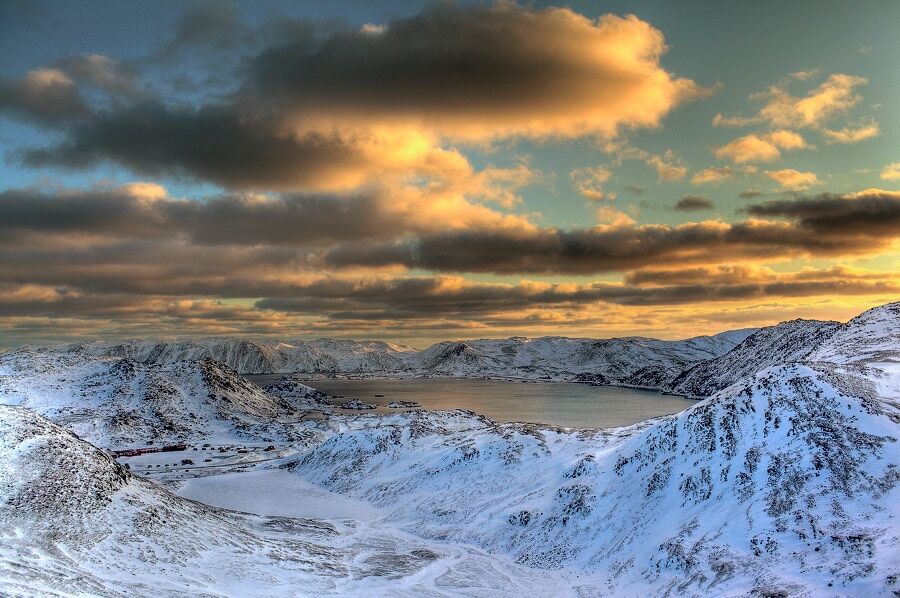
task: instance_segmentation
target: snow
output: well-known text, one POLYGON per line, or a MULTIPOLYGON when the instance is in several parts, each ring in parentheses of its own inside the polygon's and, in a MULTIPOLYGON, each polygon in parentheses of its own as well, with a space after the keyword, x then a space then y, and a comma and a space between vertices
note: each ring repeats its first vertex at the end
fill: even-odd
MULTIPOLYGON (((659 346, 647 339, 579 342, 552 338, 446 344, 428 354, 435 365, 457 372, 551 372, 529 368, 535 355, 555 352, 587 368, 602 363, 603 371, 582 373, 673 380, 711 395, 679 414, 620 428, 577 431, 533 424, 500 424, 470 412, 421 410, 383 415, 323 415, 320 421, 304 421, 301 410, 318 402, 294 379, 269 392, 252 385, 226 366, 206 359, 165 361, 183 355, 182 349, 153 345, 161 360, 99 354, 91 349, 28 349, 0 354, 0 590, 10 596, 136 595, 183 596, 395 595, 400 596, 609 596, 630 595, 889 596, 900 588, 900 303, 872 309, 847 323, 792 321, 718 343, 715 355, 708 339, 685 345, 659 346), (188 451, 148 455, 115 461, 104 449, 163 444, 175 438, 189 441, 188 451)), ((406 348, 319 343, 319 349, 349 346, 351 351, 407 359, 420 353, 406 348)))
MULTIPOLYGON (((233 498, 252 491, 245 482, 270 484, 267 488, 287 492, 299 490, 303 499, 311 496, 317 510, 342 509, 339 527, 318 519, 265 516, 222 510, 173 495, 159 485, 137 478, 112 462, 108 456, 28 410, 0 406, 0 484, 4 500, 0 505, 0 594, 14 596, 149 595, 167 597, 190 595, 219 596, 376 595, 415 596, 467 596, 478 595, 519 596, 530 591, 542 595, 574 596, 570 583, 556 573, 527 569, 502 556, 492 555, 468 546, 423 540, 389 526, 346 518, 353 500, 337 500, 303 483, 287 481, 284 474, 241 474, 222 485, 234 488, 233 498)), ((362 507, 354 512, 371 520, 375 511, 362 507)))
POLYGON ((180 496, 222 508, 268 516, 327 519, 341 519, 348 518, 371 521, 377 518, 380 511, 368 503, 328 491, 282 469, 269 469, 242 473, 225 474, 187 480, 176 492, 180 496))

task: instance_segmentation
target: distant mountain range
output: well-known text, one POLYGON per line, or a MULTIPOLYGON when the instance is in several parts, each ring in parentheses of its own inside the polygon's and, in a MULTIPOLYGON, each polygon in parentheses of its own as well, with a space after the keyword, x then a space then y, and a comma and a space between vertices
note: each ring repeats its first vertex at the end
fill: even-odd
POLYGON ((191 341, 163 342, 136 340, 121 342, 97 342, 65 346, 66 351, 98 356, 123 357, 146 364, 168 365, 187 360, 211 359, 239 372, 252 374, 285 373, 363 377, 478 377, 535 380, 576 381, 655 389, 695 398, 704 398, 767 366, 805 361, 824 343, 850 326, 839 322, 798 319, 759 329, 745 329, 675 341, 635 337, 599 339, 557 337, 492 339, 441 342, 423 350, 380 341, 329 340, 297 341, 253 341, 231 338, 213 338, 191 341))
POLYGON ((123 357, 146 364, 166 365, 188 360, 211 359, 244 374, 299 373, 314 375, 333 375, 388 377, 484 377, 538 380, 584 381, 654 387, 660 387, 693 364, 725 354, 757 330, 746 329, 676 341, 632 337, 601 340, 559 337, 488 339, 440 342, 422 351, 406 346, 378 341, 330 340, 262 342, 231 338, 214 338, 191 341, 165 342, 134 340, 123 342, 98 342, 65 346, 66 351, 98 356, 123 357))

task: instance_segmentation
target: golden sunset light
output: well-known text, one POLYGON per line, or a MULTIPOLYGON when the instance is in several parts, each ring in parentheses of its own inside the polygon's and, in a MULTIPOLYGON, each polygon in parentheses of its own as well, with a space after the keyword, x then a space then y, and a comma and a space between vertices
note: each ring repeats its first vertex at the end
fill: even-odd
POLYGON ((803 597, 900 595, 900 112, 900 0, 570 0, 0 0, 0 596, 273 596, 803 597))

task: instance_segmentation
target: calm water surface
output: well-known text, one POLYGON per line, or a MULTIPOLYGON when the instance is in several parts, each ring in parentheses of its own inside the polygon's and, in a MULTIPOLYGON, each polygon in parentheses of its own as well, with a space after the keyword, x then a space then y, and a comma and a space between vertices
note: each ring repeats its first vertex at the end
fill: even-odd
MULTIPOLYGON (((352 413, 383 413, 400 411, 385 407, 389 402, 402 400, 419 402, 423 408, 432 410, 453 409, 467 409, 501 422, 525 422, 544 423, 568 427, 587 428, 611 427, 628 425, 654 417, 679 412, 696 403, 696 401, 650 391, 614 387, 567 383, 527 383, 493 380, 439 379, 363 380, 329 379, 304 381, 304 383, 332 395, 344 395, 336 403, 357 399, 378 405, 378 409, 352 413)), ((281 376, 247 376, 262 385, 281 376)))

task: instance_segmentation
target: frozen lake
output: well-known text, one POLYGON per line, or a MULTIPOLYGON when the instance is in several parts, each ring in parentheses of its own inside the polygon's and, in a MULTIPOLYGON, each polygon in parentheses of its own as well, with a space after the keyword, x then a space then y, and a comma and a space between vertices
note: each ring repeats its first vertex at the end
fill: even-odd
MULTIPOLYGON (((392 401, 414 401, 431 410, 454 409, 467 409, 501 422, 530 422, 582 428, 616 427, 633 424, 650 418, 679 412, 696 403, 696 401, 650 391, 607 386, 591 386, 586 384, 541 382, 531 383, 475 379, 432 378, 428 379, 367 379, 361 380, 339 379, 310 380, 304 383, 332 395, 343 395, 336 403, 357 399, 378 405, 378 409, 348 413, 382 413, 398 411, 385 407, 392 401)), ((247 376, 261 385, 279 377, 279 375, 247 376)))

